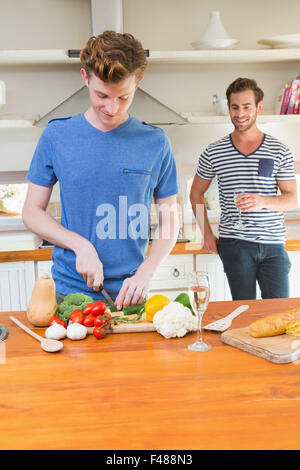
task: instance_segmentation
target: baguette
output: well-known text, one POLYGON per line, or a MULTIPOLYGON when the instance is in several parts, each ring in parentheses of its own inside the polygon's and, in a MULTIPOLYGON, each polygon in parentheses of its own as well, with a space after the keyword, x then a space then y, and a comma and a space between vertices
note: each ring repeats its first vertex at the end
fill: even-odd
POLYGON ((295 308, 282 313, 272 314, 256 321, 249 325, 249 332, 251 336, 256 337, 265 337, 279 335, 284 334, 286 329, 286 325, 291 321, 300 321, 300 309, 295 308))

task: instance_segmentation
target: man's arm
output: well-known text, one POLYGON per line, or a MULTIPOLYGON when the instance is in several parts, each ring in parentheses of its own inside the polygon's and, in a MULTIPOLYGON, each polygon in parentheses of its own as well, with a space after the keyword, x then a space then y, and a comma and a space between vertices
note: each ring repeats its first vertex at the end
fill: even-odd
POLYGON ((157 206, 158 216, 158 227, 151 244, 147 258, 143 262, 139 267, 136 273, 132 277, 125 279, 121 289, 116 299, 117 308, 121 308, 130 304, 135 304, 141 302, 145 297, 151 280, 156 270, 162 262, 169 254, 176 242, 179 230, 179 223, 177 207, 176 196, 169 197, 155 200, 157 206))
POLYGON ((76 233, 65 228, 46 212, 47 207, 52 191, 52 187, 46 187, 30 183, 29 182, 27 194, 24 204, 22 214, 24 224, 32 232, 60 247, 74 251, 76 258, 76 269, 79 274, 82 275, 88 286, 97 288, 103 281, 103 266, 93 245, 88 240, 76 233))
POLYGON ((262 196, 258 194, 251 193, 247 193, 239 195, 236 206, 243 211, 250 211, 259 210, 264 208, 273 211, 283 212, 291 210, 297 207, 297 187, 296 180, 288 180, 284 181, 280 180, 278 182, 278 186, 281 194, 276 196, 262 196))
POLYGON ((218 253, 217 246, 217 239, 212 230, 209 221, 205 204, 204 195, 212 181, 204 179, 200 177, 196 174, 193 181, 191 188, 190 195, 190 199, 194 215, 202 233, 203 239, 203 249, 211 253, 218 253))

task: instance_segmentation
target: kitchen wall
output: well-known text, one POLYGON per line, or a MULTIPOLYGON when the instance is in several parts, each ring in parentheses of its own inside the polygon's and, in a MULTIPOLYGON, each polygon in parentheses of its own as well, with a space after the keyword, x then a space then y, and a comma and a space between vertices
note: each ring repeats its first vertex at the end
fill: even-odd
MULTIPOLYGON (((300 8, 300 0, 272 0, 260 1, 214 0, 209 3, 203 0, 123 0, 124 31, 132 32, 149 50, 178 50, 191 49, 191 42, 198 39, 206 26, 210 10, 219 10, 224 25, 231 37, 240 41, 238 48, 262 48, 256 41, 278 34, 297 33, 300 8)), ((171 64, 165 65, 151 64, 141 86, 149 93, 178 112, 196 111, 205 114, 213 114, 212 97, 214 93, 224 98, 227 85, 235 78, 242 75, 256 78, 265 92, 265 113, 272 113, 276 97, 286 82, 292 80, 300 71, 297 62, 263 64, 171 64)), ((0 5, 0 49, 80 49, 92 32, 89 0, 12 0, 8 2, 1 0, 0 5)), ((0 119, 18 117, 30 118, 44 115, 82 86, 78 65, 35 66, 0 66, 0 78, 7 84, 7 103, 0 111, 0 119)), ((231 131, 231 124, 164 127, 171 139, 179 169, 182 192, 186 193, 185 178, 194 172, 199 152, 210 142, 231 131)), ((22 130, 0 128, 0 171, 27 170, 39 133, 40 129, 22 130)), ((300 144, 298 140, 298 125, 271 124, 260 127, 279 137, 291 147, 296 159, 300 161, 300 144)))

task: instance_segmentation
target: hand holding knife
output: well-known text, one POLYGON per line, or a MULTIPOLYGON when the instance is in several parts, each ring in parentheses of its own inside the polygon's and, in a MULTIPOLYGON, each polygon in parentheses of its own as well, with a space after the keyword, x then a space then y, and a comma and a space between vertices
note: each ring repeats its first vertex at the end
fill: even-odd
POLYGON ((104 290, 103 284, 100 284, 100 286, 96 288, 95 286, 94 289, 95 290, 100 291, 103 295, 107 301, 111 306, 115 307, 114 301, 111 298, 105 289, 104 290))

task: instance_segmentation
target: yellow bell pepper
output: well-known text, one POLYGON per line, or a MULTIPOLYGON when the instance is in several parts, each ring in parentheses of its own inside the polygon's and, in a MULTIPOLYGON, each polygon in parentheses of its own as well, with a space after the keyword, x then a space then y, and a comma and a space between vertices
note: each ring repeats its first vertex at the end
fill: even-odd
POLYGON ((152 322, 153 320, 154 315, 170 302, 170 301, 166 296, 157 294, 158 295, 154 295, 147 300, 145 304, 146 320, 152 322))

